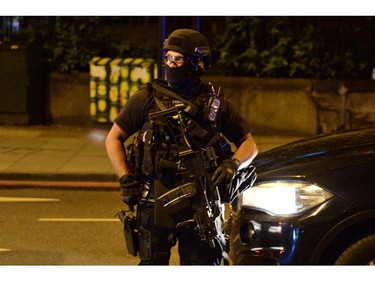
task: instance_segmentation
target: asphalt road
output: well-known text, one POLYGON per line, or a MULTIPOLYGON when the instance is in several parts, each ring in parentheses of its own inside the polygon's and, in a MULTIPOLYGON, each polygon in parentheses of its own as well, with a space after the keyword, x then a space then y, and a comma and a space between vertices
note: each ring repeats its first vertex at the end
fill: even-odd
MULTIPOLYGON (((76 190, 37 188, 26 189, 12 189, 0 188, 0 265, 135 265, 139 262, 138 258, 132 256, 127 253, 120 221, 114 217, 117 211, 125 207, 118 198, 118 192, 106 190, 76 190)), ((176 256, 172 252, 171 265, 179 264, 176 256)))

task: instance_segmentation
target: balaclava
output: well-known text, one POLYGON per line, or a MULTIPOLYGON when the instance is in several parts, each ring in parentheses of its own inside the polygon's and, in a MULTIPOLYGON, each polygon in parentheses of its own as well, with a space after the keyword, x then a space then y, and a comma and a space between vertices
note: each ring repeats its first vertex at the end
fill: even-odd
POLYGON ((199 78, 203 73, 203 70, 209 68, 210 66, 211 53, 208 41, 202 33, 189 29, 178 29, 171 33, 171 35, 165 40, 164 48, 166 51, 171 50, 182 53, 184 56, 185 61, 183 65, 179 67, 175 67, 171 68, 167 66, 165 68, 167 81, 174 90, 184 98, 189 98, 198 94, 200 90, 201 82, 199 78), (203 59, 204 65, 204 69, 198 65, 198 59, 203 59))

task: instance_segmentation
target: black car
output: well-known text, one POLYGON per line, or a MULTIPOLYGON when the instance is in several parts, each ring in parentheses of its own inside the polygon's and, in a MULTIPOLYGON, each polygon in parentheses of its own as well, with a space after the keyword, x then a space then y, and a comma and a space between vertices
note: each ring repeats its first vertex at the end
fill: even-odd
POLYGON ((248 189, 232 203, 232 213, 228 222, 230 244, 229 259, 232 265, 244 264, 315 265, 375 265, 375 127, 354 131, 347 131, 325 135, 291 143, 259 154, 253 163, 257 168, 258 177, 253 187, 248 189))

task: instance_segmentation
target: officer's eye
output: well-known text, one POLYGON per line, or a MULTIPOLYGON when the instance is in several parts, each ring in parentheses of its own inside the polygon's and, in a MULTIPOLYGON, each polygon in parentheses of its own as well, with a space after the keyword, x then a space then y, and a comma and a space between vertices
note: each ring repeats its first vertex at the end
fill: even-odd
POLYGON ((178 65, 182 65, 183 64, 185 60, 183 56, 179 56, 165 55, 165 62, 169 64, 170 63, 174 63, 178 65))

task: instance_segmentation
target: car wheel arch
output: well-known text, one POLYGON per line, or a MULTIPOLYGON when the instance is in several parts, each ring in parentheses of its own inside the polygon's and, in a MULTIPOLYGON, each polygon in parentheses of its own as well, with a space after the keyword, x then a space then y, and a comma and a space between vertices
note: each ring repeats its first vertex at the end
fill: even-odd
POLYGON ((349 245, 356 240, 360 239, 364 235, 372 232, 375 233, 375 209, 354 214, 334 226, 320 241, 314 251, 310 259, 310 264, 327 264, 327 259, 326 255, 332 251, 335 247, 339 246, 343 246, 344 243, 349 245), (346 237, 350 237, 350 240, 345 240, 346 237), (353 233, 355 234, 355 238, 352 237, 353 233), (361 236, 361 230, 364 233, 361 236))
POLYGON ((341 254, 339 258, 335 261, 335 265, 375 265, 375 233, 362 238, 354 243, 341 254))

